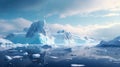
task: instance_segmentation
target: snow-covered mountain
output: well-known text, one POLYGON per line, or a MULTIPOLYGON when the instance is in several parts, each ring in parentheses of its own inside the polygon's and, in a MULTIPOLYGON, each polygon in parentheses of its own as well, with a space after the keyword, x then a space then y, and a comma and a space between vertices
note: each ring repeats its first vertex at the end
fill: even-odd
POLYGON ((117 37, 112 40, 108 41, 101 41, 100 44, 96 45, 102 47, 120 47, 120 36, 117 37))

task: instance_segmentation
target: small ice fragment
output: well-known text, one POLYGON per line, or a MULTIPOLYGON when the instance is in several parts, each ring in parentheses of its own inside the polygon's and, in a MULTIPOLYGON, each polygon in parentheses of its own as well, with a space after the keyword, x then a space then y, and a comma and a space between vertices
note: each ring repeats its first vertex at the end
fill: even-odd
POLYGON ((35 58, 40 58, 40 54, 33 54, 32 57, 35 58))
POLYGON ((50 56, 51 58, 55 59, 59 58, 55 56, 50 56))
POLYGON ((23 50, 20 50, 20 52, 23 52, 23 50))
POLYGON ((71 67, 84 67, 86 65, 82 64, 71 64, 71 67))
POLYGON ((24 52, 26 53, 23 53, 23 55, 28 55, 28 52, 24 52))
POLYGON ((11 57, 7 55, 5 56, 8 61, 12 60, 12 57, 11 57))
POLYGON ((22 56, 14 56, 12 57, 18 59, 24 57, 22 56))
POLYGON ((72 60, 72 58, 66 58, 66 60, 72 60))

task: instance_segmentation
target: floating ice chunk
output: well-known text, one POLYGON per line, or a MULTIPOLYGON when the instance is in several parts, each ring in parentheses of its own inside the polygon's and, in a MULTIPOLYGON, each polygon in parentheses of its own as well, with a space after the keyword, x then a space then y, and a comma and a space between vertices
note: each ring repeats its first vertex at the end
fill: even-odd
POLYGON ((23 53, 23 55, 28 55, 28 52, 24 52, 26 53, 23 53))
POLYGON ((66 58, 66 60, 72 60, 72 58, 66 58))
POLYGON ((84 67, 86 65, 82 64, 71 64, 71 67, 84 67))
POLYGON ((50 56, 51 58, 55 59, 59 58, 55 56, 50 56))
POLYGON ((35 58, 40 58, 40 54, 33 54, 32 57, 35 58))
POLYGON ((9 61, 13 59, 13 58, 7 55, 4 57, 9 61))
POLYGON ((19 59, 23 57, 24 56, 13 56, 13 58, 19 59))
POLYGON ((23 52, 23 50, 20 50, 20 52, 23 52))

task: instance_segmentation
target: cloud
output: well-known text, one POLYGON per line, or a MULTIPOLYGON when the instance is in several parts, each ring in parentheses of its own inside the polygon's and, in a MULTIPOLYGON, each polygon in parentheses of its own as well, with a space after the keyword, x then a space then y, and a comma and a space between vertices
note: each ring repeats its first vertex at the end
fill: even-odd
POLYGON ((73 4, 71 8, 71 5, 69 9, 65 9, 65 11, 62 11, 64 12, 60 14, 60 17, 65 18, 65 17, 79 14, 87 14, 98 11, 104 10, 109 11, 114 11, 112 10, 117 11, 119 11, 120 9, 120 0, 91 0, 87 1, 89 0, 84 1, 78 0, 74 0, 77 2, 74 3, 73 1, 74 5, 73 4))
POLYGON ((5 23, 8 21, 4 20, 0 20, 0 26, 1 32, 9 31, 10 30, 14 30, 16 28, 12 27, 14 26, 8 23, 5 23))
POLYGON ((94 37, 97 39, 110 40, 118 36, 120 36, 120 30, 119 32, 120 27, 120 23, 109 23, 111 24, 106 24, 106 26, 109 26, 104 28, 103 26, 103 28, 99 28, 95 30, 94 29, 93 36, 94 37))
POLYGON ((59 18, 64 18, 68 16, 78 15, 79 13, 79 15, 88 14, 90 13, 104 10, 105 11, 109 11, 114 12, 112 11, 116 12, 114 11, 120 11, 120 0, 83 0, 85 1, 81 0, 73 0, 75 1, 71 0, 63 0, 57 1, 59 0, 53 1, 54 0, 48 1, 50 3, 44 4, 44 7, 40 9, 42 9, 44 11, 48 10, 47 13, 48 14, 54 14, 52 15, 57 14, 61 17, 59 18))
POLYGON ((22 31, 24 28, 29 27, 32 22, 23 18, 15 18, 17 19, 7 20, 1 19, 0 22, 0 31, 1 29, 0 34, 2 34, 9 33, 15 31, 22 31))
POLYGON ((23 28, 28 27, 30 26, 32 22, 23 18, 17 18, 13 20, 11 20, 12 24, 18 28, 20 29, 18 30, 22 30, 23 28))
POLYGON ((83 16, 91 17, 95 17, 104 18, 115 17, 119 17, 120 15, 120 13, 118 12, 107 12, 101 13, 97 12, 99 13, 93 13, 85 15, 83 16))
POLYGON ((110 13, 102 16, 105 17, 111 17, 116 16, 120 16, 120 13, 110 13))
POLYGON ((13 1, 5 0, 0 0, 0 10, 1 12, 8 11, 13 11, 25 9, 32 8, 34 6, 38 5, 39 3, 39 7, 45 0, 11 0, 13 1))
POLYGON ((54 15, 58 15, 62 18, 64 18, 68 16, 78 15, 91 13, 94 12, 103 10, 110 11, 120 11, 120 0, 11 0, 13 1, 5 0, 0 0, 0 11, 14 11, 18 10, 19 11, 23 10, 24 12, 24 9, 27 13, 28 11, 30 12, 34 12, 34 11, 38 13, 40 13, 40 15, 43 14, 49 16, 47 15, 51 16, 54 15))
POLYGON ((85 26, 77 25, 79 26, 73 26, 68 24, 64 25, 58 24, 50 24, 50 28, 49 29, 53 32, 57 32, 55 31, 63 29, 77 35, 81 37, 82 39, 82 37, 86 37, 86 36, 90 38, 93 38, 99 40, 109 40, 115 37, 120 36, 120 30, 119 32, 120 27, 120 23, 108 23, 110 24, 107 23, 105 24, 101 24, 103 25, 97 24, 85 26))

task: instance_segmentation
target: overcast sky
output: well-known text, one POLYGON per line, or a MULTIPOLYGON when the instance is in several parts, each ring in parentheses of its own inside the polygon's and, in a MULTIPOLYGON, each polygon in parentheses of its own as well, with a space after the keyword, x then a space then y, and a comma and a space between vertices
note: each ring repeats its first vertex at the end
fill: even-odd
MULTIPOLYGON (((76 31, 76 27, 78 28, 77 30, 78 32, 79 26, 82 30, 83 28, 83 27, 88 30, 91 31, 91 28, 89 30, 89 26, 90 27, 94 27, 95 30, 98 29, 99 26, 101 30, 100 31, 96 30, 101 33, 102 33, 103 29, 106 28, 110 29, 111 28, 113 29, 112 27, 117 25, 119 28, 120 18, 120 0, 0 0, 0 23, 1 27, 0 28, 2 29, 0 33, 2 34, 2 33, 7 31, 8 32, 20 29, 23 29, 23 27, 29 27, 30 24, 34 21, 39 20, 43 20, 45 15, 47 22, 47 23, 51 24, 55 24, 59 25, 58 27, 62 25, 69 25, 74 28, 75 28, 76 31), (110 26, 108 25, 112 25, 110 26), (97 25, 97 29, 96 27, 97 25), (109 28, 107 27, 111 27, 109 28)), ((114 34, 114 36, 117 36, 120 32, 116 31, 116 29, 115 28, 115 33, 111 34, 110 35, 110 36, 114 34)), ((95 34, 95 36, 102 36, 102 34, 95 34)), ((89 32, 84 32, 84 31, 82 32, 87 33, 89 32)), ((81 34, 81 32, 78 33, 81 34)), ((106 35, 106 36, 110 37, 107 35, 106 35)), ((104 34, 103 36, 105 36, 104 34)), ((92 29, 93 31, 93 28, 92 29)))

